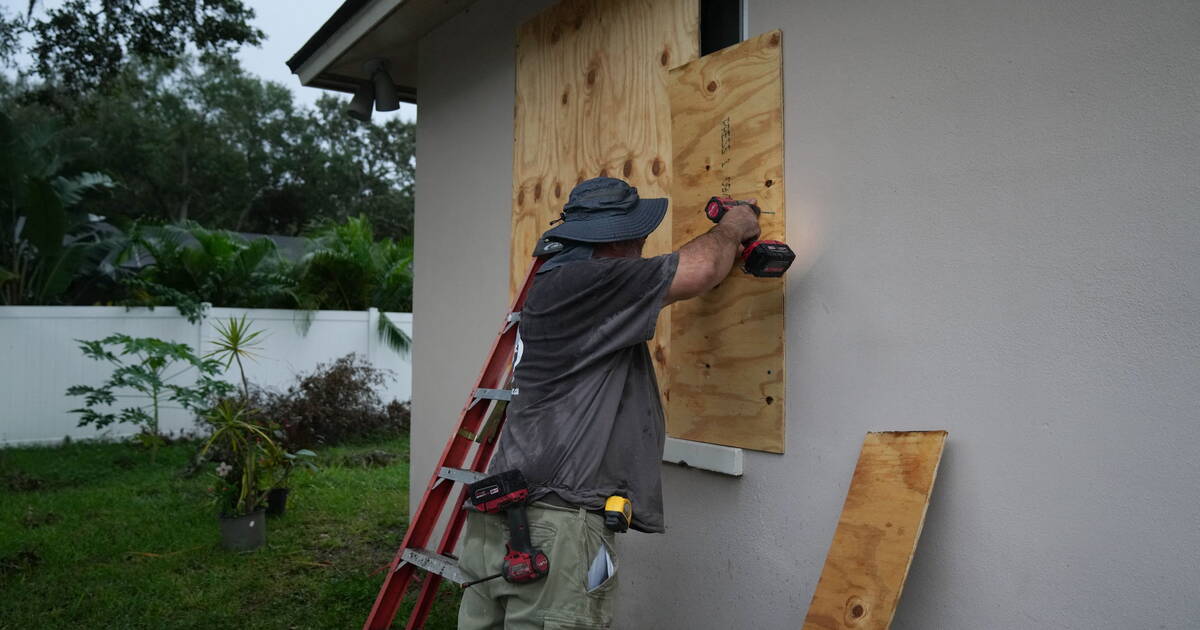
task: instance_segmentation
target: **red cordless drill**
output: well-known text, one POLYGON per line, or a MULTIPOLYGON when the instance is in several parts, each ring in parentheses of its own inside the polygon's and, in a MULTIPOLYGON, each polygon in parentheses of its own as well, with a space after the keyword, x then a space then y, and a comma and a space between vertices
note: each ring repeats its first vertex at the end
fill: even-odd
MULTIPOLYGON (((781 277, 794 261, 795 255, 788 245, 780 241, 772 240, 758 240, 743 245, 741 264, 743 271, 757 277, 781 277)), ((756 215, 761 214, 761 210, 757 205, 744 201, 740 201, 727 197, 713 196, 706 205, 705 214, 713 223, 718 223, 728 210, 736 205, 746 205, 753 209, 756 215)))
POLYGON ((543 551, 532 546, 526 510, 528 494, 528 485, 522 473, 515 469, 491 476, 469 485, 468 489, 470 502, 477 510, 487 513, 505 512, 509 523, 510 537, 500 573, 464 585, 464 587, 499 577, 511 583, 526 583, 536 581, 547 575, 549 570, 548 557, 543 551))

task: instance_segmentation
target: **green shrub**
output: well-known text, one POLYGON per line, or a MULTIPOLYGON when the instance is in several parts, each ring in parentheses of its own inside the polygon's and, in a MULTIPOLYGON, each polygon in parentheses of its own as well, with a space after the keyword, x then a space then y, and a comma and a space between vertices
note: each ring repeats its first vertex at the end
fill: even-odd
POLYGON ((266 238, 248 240, 232 232, 205 229, 194 222, 168 226, 136 226, 129 235, 130 245, 150 255, 154 261, 135 276, 122 280, 130 296, 121 302, 127 306, 175 306, 192 322, 198 321, 202 302, 220 307, 267 308, 296 308, 295 280, 291 277, 289 264, 279 256, 274 242, 266 238))
POLYGON ((319 364, 311 374, 298 376, 297 383, 283 392, 274 392, 258 389, 252 390, 251 405, 258 414, 279 424, 284 447, 288 450, 309 448, 319 445, 330 445, 402 434, 408 430, 410 418, 408 403, 393 401, 385 405, 376 390, 392 379, 391 372, 374 367, 353 352, 330 363, 319 364))
POLYGON ((107 175, 95 172, 80 172, 74 165, 94 147, 92 141, 60 128, 56 121, 46 120, 33 123, 16 121, 6 112, 0 112, 0 269, 0 304, 12 305, 69 303, 100 275, 99 263, 108 252, 105 245, 96 242, 96 236, 91 229, 84 199, 92 191, 114 188, 115 184, 107 175))
POLYGON ((93 425, 100 429, 114 423, 128 423, 141 427, 139 438, 155 451, 162 441, 159 418, 161 405, 166 401, 174 402, 191 411, 200 412, 218 398, 232 391, 233 386, 215 377, 220 373, 220 363, 215 360, 198 358, 186 344, 169 342, 154 338, 134 338, 124 334, 114 334, 104 339, 92 341, 78 340, 85 356, 91 359, 111 363, 114 367, 108 379, 99 386, 75 385, 66 390, 69 396, 84 396, 84 407, 70 410, 81 415, 79 426, 93 425), (193 367, 199 372, 196 381, 190 386, 166 382, 168 370, 193 367), (123 390, 132 390, 141 394, 146 402, 122 408, 118 411, 107 411, 117 400, 117 393, 123 390))

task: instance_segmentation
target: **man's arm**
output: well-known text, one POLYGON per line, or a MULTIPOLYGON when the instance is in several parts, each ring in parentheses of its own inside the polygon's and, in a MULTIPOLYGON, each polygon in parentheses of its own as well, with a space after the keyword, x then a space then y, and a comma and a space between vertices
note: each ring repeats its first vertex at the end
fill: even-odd
POLYGON ((678 250, 679 258, 678 265, 674 278, 665 298, 663 306, 700 295, 714 288, 727 276, 735 258, 741 251, 742 244, 758 237, 759 233, 758 217, 748 205, 738 205, 731 208, 716 226, 686 244, 678 250))

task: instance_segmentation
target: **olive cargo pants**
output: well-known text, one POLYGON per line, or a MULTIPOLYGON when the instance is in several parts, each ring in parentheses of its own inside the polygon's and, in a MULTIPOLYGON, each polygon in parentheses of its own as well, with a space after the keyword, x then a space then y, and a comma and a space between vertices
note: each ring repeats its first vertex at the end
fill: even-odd
MULTIPOLYGON (((549 558, 550 570, 546 577, 533 583, 513 584, 499 578, 467 588, 464 592, 459 612, 458 630, 587 630, 611 628, 617 574, 613 532, 605 528, 601 515, 582 510, 535 503, 527 508, 533 547, 543 550, 549 558), (588 589, 588 571, 603 544, 612 560, 613 570, 607 578, 592 589, 588 589)), ((500 572, 508 538, 508 526, 504 515, 472 513, 468 517, 459 554, 459 566, 470 579, 479 579, 500 572)))

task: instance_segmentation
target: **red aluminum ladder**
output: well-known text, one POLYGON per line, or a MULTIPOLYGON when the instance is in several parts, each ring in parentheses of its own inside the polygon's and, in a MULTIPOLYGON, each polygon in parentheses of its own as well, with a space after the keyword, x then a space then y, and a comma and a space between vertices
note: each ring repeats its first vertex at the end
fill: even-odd
POLYGON ((431 609, 441 582, 445 579, 462 585, 467 579, 459 569, 453 553, 467 515, 461 507, 467 500, 466 484, 483 478, 505 419, 507 405, 511 398, 511 373, 521 309, 537 272, 546 258, 540 257, 562 248, 558 243, 542 241, 527 274, 461 413, 458 426, 448 442, 400 547, 392 563, 369 616, 363 626, 364 630, 384 630, 390 628, 401 602, 419 569, 426 573, 406 627, 407 630, 420 630, 431 609), (437 546, 431 549, 429 543, 445 510, 446 502, 454 487, 462 486, 437 546))

